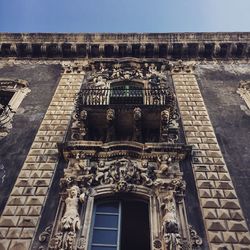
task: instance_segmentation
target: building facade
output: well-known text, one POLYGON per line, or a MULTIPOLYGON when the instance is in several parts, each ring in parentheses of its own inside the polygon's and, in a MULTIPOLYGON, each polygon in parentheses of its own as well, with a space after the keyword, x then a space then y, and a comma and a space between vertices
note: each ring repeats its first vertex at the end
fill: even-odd
POLYGON ((249 63, 250 47, 250 33, 187 33, 165 34, 3 34, 0 37, 0 190, 0 249, 115 250, 233 249, 250 249, 249 221, 250 217, 250 69, 249 63))

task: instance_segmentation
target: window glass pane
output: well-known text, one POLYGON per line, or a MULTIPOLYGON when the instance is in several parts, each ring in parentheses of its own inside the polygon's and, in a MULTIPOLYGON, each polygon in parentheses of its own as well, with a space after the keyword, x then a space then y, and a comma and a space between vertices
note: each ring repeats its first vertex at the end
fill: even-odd
POLYGON ((93 236, 93 238, 92 243, 103 244, 107 244, 116 245, 117 243, 117 232, 118 231, 112 230, 94 229, 93 236))
POLYGON ((95 218, 95 222, 94 227, 99 227, 114 228, 118 228, 118 215, 108 215, 96 214, 95 218))
POLYGON ((119 204, 118 202, 114 202, 112 203, 108 203, 98 204, 96 208, 96 212, 102 212, 117 213, 119 212, 119 204))
POLYGON ((91 250, 116 250, 117 248, 116 247, 112 247, 98 246, 92 246, 91 250))

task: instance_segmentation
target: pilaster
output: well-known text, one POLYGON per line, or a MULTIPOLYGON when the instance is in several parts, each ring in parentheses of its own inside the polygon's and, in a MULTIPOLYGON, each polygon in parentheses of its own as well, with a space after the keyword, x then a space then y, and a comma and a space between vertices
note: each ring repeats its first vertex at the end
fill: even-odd
POLYGON ((209 245, 211 249, 249 249, 250 241, 250 236, 232 181, 217 140, 205 105, 193 70, 193 66, 184 65, 180 62, 173 66, 172 77, 182 120, 182 123, 187 143, 193 145, 193 153, 192 166, 202 213, 209 245))
POLYGON ((32 240, 38 227, 43 208, 45 205, 48 194, 59 159, 58 154, 57 144, 63 141, 67 131, 68 126, 74 106, 75 95, 78 93, 84 77, 84 73, 80 67, 76 65, 66 65, 67 69, 63 74, 47 111, 42 122, 21 170, 0 219, 0 243, 0 249, 12 249, 27 250, 31 246, 32 240))

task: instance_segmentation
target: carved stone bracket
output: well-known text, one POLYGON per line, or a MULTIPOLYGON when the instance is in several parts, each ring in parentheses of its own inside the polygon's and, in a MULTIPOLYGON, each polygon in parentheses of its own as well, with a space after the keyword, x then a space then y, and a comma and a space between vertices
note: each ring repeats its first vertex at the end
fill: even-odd
POLYGON ((180 73, 193 73, 193 72, 195 68, 195 64, 183 62, 184 61, 181 60, 177 61, 178 62, 172 64, 172 67, 171 71, 173 74, 180 73))

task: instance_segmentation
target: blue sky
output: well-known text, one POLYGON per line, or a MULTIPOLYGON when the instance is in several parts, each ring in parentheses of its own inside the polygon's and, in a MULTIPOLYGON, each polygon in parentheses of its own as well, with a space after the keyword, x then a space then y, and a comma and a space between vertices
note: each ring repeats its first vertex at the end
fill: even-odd
POLYGON ((250 0, 0 0, 0 32, 187 32, 250 31, 250 0))

